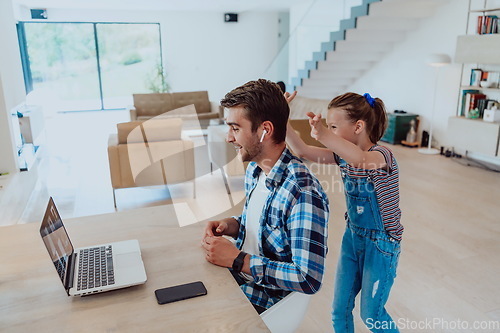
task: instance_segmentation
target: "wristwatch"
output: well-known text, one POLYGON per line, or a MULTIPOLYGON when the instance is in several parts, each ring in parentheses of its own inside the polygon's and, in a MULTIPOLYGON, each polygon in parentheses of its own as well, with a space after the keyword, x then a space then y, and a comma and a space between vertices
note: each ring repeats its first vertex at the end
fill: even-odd
POLYGON ((244 263, 244 259, 247 254, 243 251, 240 251, 240 252, 233 262, 232 267, 233 271, 237 273, 240 273, 243 267, 244 263))

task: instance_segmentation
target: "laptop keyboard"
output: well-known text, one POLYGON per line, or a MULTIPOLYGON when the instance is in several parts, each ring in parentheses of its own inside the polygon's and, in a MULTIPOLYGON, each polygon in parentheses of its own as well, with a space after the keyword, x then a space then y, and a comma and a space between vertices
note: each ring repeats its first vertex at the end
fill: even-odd
POLYGON ((114 276, 112 250, 112 245, 104 246, 85 249, 80 250, 79 257, 79 268, 77 286, 77 290, 84 290, 103 286, 112 285, 115 283, 114 276))

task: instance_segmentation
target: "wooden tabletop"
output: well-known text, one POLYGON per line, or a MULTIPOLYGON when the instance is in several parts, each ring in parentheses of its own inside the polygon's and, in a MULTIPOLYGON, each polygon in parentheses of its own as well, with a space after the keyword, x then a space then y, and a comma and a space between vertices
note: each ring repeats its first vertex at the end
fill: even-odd
POLYGON ((123 212, 63 220, 75 248, 110 242, 132 239, 139 239, 148 280, 147 284, 84 297, 68 297, 56 272, 40 236, 38 223, 0 227, 0 331, 37 332, 77 332, 81 331, 104 332, 207 332, 256 332, 269 331, 238 286, 227 269, 207 263, 200 245, 203 224, 199 223, 180 228, 172 205, 166 205, 123 212), (202 280, 207 290, 208 295, 158 306, 154 293, 155 289, 202 280))

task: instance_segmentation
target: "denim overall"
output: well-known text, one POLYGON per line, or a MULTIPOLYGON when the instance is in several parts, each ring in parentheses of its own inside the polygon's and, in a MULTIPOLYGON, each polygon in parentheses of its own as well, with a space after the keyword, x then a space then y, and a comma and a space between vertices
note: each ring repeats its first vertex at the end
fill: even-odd
MULTIPOLYGON (((338 333, 349 332, 354 332, 354 327, 352 311, 355 305, 355 297, 361 290, 360 301, 361 305, 360 313, 364 323, 372 332, 400 332, 384 307, 388 299, 389 293, 394 281, 400 250, 400 243, 388 235, 384 228, 376 195, 373 182, 370 176, 358 178, 350 177, 342 171, 347 208, 346 218, 347 226, 343 237, 336 276, 332 317, 334 330, 338 333)), ((340 167, 346 166, 346 162, 340 158, 340 167)))

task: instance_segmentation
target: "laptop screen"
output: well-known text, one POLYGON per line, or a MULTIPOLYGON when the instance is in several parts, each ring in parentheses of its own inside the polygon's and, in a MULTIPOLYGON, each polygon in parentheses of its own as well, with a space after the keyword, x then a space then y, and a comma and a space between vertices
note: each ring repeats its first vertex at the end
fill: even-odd
POLYGON ((72 255, 74 250, 52 198, 50 198, 40 229, 40 233, 54 265, 64 286, 65 284, 68 267, 69 257, 72 255))

